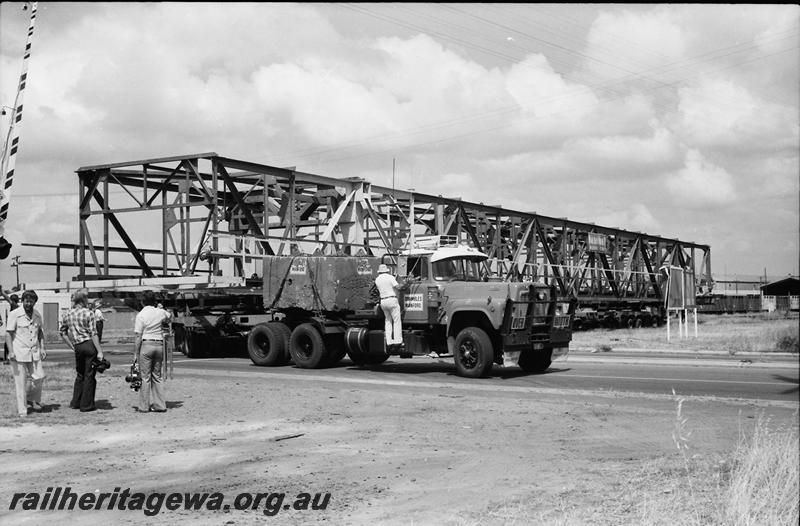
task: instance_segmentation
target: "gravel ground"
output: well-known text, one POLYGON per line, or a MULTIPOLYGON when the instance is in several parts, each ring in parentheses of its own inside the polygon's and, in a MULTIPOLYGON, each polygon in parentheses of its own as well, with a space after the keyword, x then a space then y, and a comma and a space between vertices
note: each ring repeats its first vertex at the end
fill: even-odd
MULTIPOLYGON (((415 386, 328 382, 315 377, 258 378, 245 372, 201 371, 191 376, 183 374, 167 382, 167 413, 134 413, 135 395, 123 380, 124 367, 113 367, 98 380, 98 412, 82 413, 68 409, 71 371, 50 365, 43 403, 47 411, 20 419, 12 416, 12 389, 7 366, 1 370, 0 478, 3 482, 0 524, 142 524, 154 522, 143 510, 24 511, 21 498, 14 511, 8 511, 15 493, 47 493, 47 488, 70 487, 74 493, 157 493, 218 492, 225 496, 218 509, 168 510, 163 503, 157 518, 163 525, 189 521, 193 524, 460 524, 641 524, 663 495, 665 480, 675 484, 674 471, 686 467, 687 458, 678 451, 674 439, 677 401, 612 393, 493 390, 436 386, 436 381, 415 386), (296 498, 302 494, 319 495, 318 508, 330 493, 325 509, 294 509, 296 498), (256 509, 234 510, 236 495, 265 493, 256 509)), ((707 400, 688 400, 683 403, 682 415, 691 434, 691 459, 699 488, 713 492, 715 467, 734 451, 740 435, 763 411, 776 420, 789 419, 796 409, 707 400)))

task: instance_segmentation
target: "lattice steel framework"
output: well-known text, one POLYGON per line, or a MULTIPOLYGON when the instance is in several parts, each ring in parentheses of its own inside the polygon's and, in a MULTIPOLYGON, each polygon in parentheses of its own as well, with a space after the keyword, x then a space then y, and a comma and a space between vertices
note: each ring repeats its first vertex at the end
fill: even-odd
POLYGON ((663 301, 665 273, 659 270, 664 266, 678 266, 694 274, 699 287, 712 287, 709 246, 635 232, 447 198, 377 186, 359 178, 338 179, 224 157, 210 153, 83 167, 78 170, 80 239, 78 253, 81 279, 120 277, 122 269, 130 276, 188 276, 205 273, 220 275, 227 264, 232 275, 242 276, 247 259, 296 253, 384 255, 410 246, 418 236, 453 235, 490 255, 490 271, 504 280, 538 281, 556 285, 563 295, 572 295, 587 301, 663 301), (122 243, 127 260, 119 261, 119 249, 111 244, 122 243), (122 215, 135 219, 123 226, 122 215), (102 245, 92 241, 102 235, 102 245))

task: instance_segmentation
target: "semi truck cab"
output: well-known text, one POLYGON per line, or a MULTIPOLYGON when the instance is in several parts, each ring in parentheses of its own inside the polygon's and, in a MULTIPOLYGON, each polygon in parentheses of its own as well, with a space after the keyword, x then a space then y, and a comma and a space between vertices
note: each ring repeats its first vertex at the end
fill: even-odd
MULTIPOLYGON (((519 366, 528 372, 544 372, 554 359, 567 356, 576 301, 559 299, 555 287, 532 283, 503 281, 489 277, 488 255, 466 245, 444 244, 440 238, 432 244, 417 246, 397 256, 395 273, 404 287, 400 297, 406 352, 413 354, 426 354, 433 350, 440 354, 452 354, 460 375, 474 377, 488 375, 493 364, 519 366)), ((381 346, 375 337, 372 345, 381 346)))

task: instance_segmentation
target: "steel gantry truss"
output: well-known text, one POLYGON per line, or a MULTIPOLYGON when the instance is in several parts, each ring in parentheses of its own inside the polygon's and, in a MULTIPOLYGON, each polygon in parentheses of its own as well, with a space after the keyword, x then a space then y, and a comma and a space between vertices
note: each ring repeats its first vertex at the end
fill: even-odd
POLYGON ((420 236, 454 236, 491 256, 486 270, 502 280, 543 282, 556 285, 562 294, 585 300, 663 301, 666 275, 662 267, 677 266, 694 276, 699 287, 711 288, 710 246, 470 202, 459 199, 381 187, 359 178, 339 179, 223 157, 214 152, 78 168, 80 240, 77 253, 81 279, 103 279, 126 276, 161 277, 230 274, 246 278, 245 262, 267 255, 310 254, 390 255, 413 245, 420 236), (123 215, 133 221, 123 224, 123 215))

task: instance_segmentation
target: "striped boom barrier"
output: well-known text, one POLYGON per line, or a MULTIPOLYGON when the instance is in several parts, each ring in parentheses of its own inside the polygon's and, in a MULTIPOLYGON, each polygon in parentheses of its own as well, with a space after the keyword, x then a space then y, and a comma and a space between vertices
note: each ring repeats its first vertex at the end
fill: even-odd
POLYGON ((4 147, 2 161, 2 168, 0 172, 0 252, 5 253, 4 259, 7 255, 5 248, 10 249, 10 244, 1 237, 5 232, 5 224, 7 220, 16 161, 19 145, 20 130, 23 113, 23 105, 24 91, 26 85, 38 2, 28 2, 25 7, 31 10, 30 22, 19 82, 7 137, 4 147))

